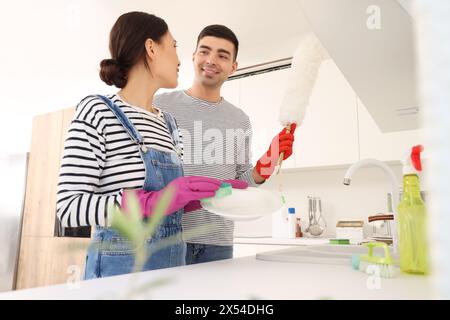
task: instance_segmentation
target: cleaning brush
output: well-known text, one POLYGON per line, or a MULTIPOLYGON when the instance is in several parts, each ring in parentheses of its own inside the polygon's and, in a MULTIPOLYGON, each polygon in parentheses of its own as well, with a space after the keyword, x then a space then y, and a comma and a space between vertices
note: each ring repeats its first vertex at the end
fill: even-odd
MULTIPOLYGON (((301 42, 293 56, 291 69, 288 78, 288 84, 280 107, 279 120, 282 126, 286 127, 286 131, 289 133, 291 129, 290 125, 294 123, 298 126, 302 123, 311 94, 313 88, 317 77, 319 68, 326 55, 326 51, 322 46, 317 38, 313 35, 307 35, 301 42)), ((284 157, 284 153, 282 153, 279 159, 276 172, 278 173, 284 157)))
POLYGON ((362 244, 368 247, 368 255, 352 255, 352 267, 357 270, 370 274, 379 276, 385 278, 391 278, 395 277, 398 273, 398 267, 395 267, 393 260, 389 252, 389 249, 387 244, 383 242, 371 242, 367 243, 362 244), (384 256, 374 256, 374 248, 380 248, 384 249, 384 256))

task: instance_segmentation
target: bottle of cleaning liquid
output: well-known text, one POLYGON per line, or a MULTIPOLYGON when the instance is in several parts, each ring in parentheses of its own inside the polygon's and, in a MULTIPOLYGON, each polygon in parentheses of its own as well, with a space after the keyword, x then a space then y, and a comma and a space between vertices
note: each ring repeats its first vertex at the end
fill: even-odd
POLYGON ((297 223, 295 208, 289 208, 288 211, 288 238, 293 239, 297 238, 296 237, 297 223))
POLYGON ((400 268, 403 272, 417 274, 428 274, 428 254, 427 231, 427 217, 425 205, 421 197, 418 172, 422 170, 420 154, 423 150, 423 146, 419 145, 412 148, 412 151, 402 160, 403 168, 403 195, 401 201, 398 206, 397 213, 398 220, 397 225, 399 245, 400 263, 400 268))
POLYGON ((286 201, 284 196, 282 196, 282 201, 283 205, 281 209, 274 213, 273 212, 272 219, 272 237, 275 238, 284 238, 284 239, 288 237, 288 221, 287 206, 286 201))

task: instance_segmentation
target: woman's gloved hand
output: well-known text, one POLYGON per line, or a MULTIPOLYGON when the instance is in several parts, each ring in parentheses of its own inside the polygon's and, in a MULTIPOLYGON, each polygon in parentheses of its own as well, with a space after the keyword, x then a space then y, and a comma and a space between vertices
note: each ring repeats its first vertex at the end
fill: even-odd
POLYGON ((221 180, 221 182, 226 183, 227 183, 231 184, 232 188, 237 189, 244 189, 248 188, 248 183, 242 180, 236 180, 230 179, 232 180, 221 180))
MULTIPOLYGON (((221 182, 227 183, 231 184, 232 188, 237 189, 245 189, 248 187, 248 183, 242 180, 221 180, 221 182)), ((195 200, 190 202, 184 207, 184 209, 186 213, 188 212, 195 211, 202 208, 201 203, 199 200, 195 200)))
POLYGON ((220 180, 212 178, 200 176, 191 176, 187 177, 180 177, 173 180, 164 188, 158 191, 146 191, 142 189, 134 190, 125 190, 123 193, 122 201, 121 205, 124 210, 127 210, 127 203, 130 193, 135 193, 142 210, 142 215, 145 217, 152 215, 154 209, 164 191, 170 186, 174 189, 174 196, 166 213, 168 215, 173 213, 184 207, 192 201, 197 201, 204 198, 213 197, 221 184, 220 180))

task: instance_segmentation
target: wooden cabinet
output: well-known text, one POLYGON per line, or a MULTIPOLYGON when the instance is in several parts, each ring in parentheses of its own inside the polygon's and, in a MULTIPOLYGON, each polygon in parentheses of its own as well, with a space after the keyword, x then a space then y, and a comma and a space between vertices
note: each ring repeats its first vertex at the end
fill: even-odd
POLYGON ((35 117, 33 121, 32 139, 27 176, 27 183, 24 210, 21 243, 20 248, 16 288, 21 289, 63 283, 81 277, 84 269, 85 253, 90 239, 82 238, 59 238, 54 236, 56 219, 56 193, 60 164, 65 137, 74 112, 74 108, 67 109, 35 117))
POLYGON ((25 236, 22 238, 19 265, 19 270, 17 282, 17 289, 21 289, 51 285, 65 283, 73 281, 74 277, 81 280, 84 271, 85 255, 90 239, 47 237, 25 236))
POLYGON ((32 137, 27 174, 27 179, 22 236, 30 236, 51 237, 54 232, 54 226, 50 221, 54 220, 55 214, 56 193, 58 176, 61 154, 61 146, 63 119, 63 110, 49 114, 36 116, 33 121, 32 137))

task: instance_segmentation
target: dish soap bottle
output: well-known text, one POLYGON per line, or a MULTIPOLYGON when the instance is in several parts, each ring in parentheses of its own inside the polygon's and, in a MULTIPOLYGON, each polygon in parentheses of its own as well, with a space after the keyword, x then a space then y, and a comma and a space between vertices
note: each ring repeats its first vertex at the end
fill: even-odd
POLYGON ((275 238, 287 238, 288 236, 288 223, 287 206, 286 201, 284 196, 281 198, 283 205, 281 209, 276 212, 272 214, 272 237, 275 238))
POLYGON ((403 195, 397 209, 398 215, 398 221, 397 225, 399 242, 400 268, 403 272, 417 274, 428 274, 428 268, 427 216, 424 202, 421 197, 419 177, 418 172, 422 170, 420 154, 423 150, 423 146, 419 145, 412 148, 411 153, 406 156, 402 161, 403 167, 403 195))
POLYGON ((288 211, 288 238, 293 239, 297 238, 296 237, 296 233, 297 225, 296 227, 297 222, 296 217, 296 213, 295 208, 289 208, 288 211))

